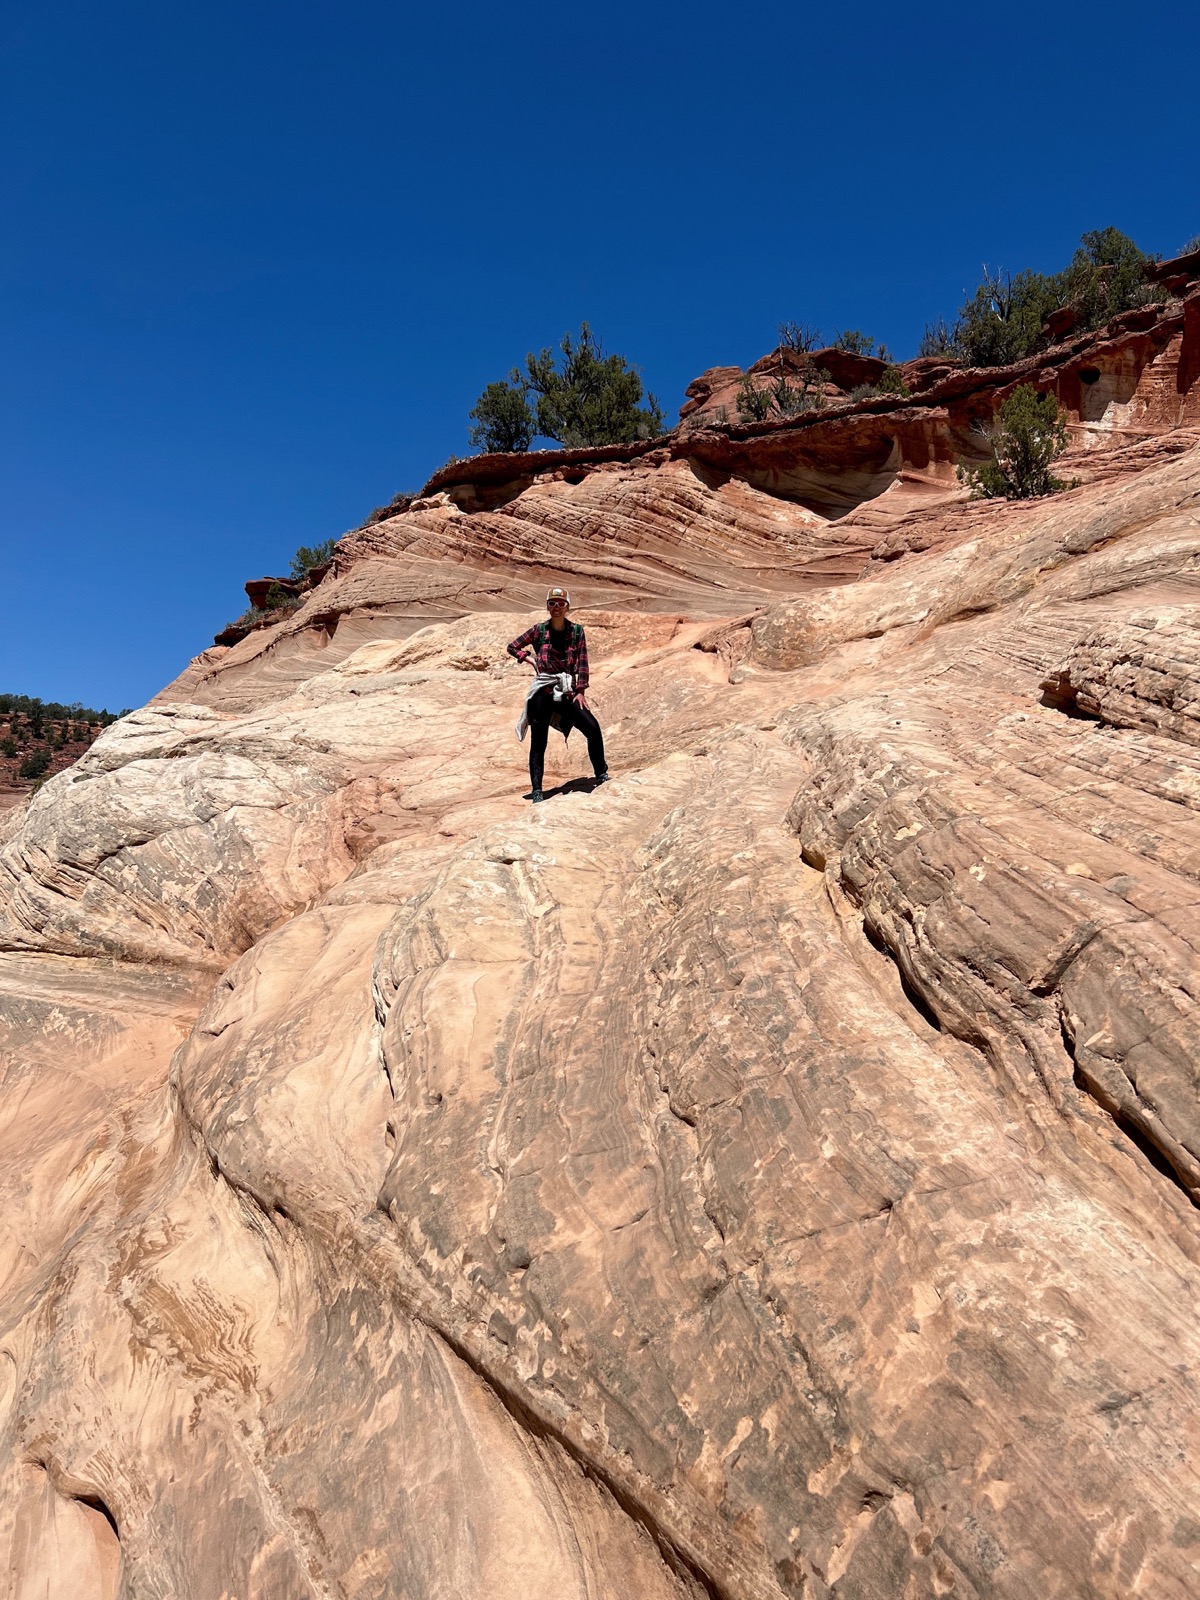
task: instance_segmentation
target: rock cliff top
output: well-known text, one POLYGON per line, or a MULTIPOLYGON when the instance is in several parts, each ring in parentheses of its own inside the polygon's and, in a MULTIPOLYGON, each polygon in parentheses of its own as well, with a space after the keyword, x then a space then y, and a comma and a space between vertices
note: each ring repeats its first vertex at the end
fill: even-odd
POLYGON ((1200 1343, 1194 1310, 1200 1273, 1200 958, 1200 301, 1187 281, 1163 310, 1040 359, 1036 378, 1068 407, 1076 488, 1036 503, 966 502, 952 468, 978 448, 971 427, 1022 374, 944 374, 913 395, 754 428, 693 425, 642 449, 462 463, 340 545, 332 568, 283 622, 211 651, 0 822, 1 1235, 0 1528, 13 1596, 526 1600, 924 1600, 924 1596, 1186 1600, 1200 1583, 1200 1343), (536 616, 549 580, 572 586, 615 781, 589 793, 582 741, 551 739, 548 804, 523 803, 525 752, 512 733, 526 678, 503 646, 536 616))

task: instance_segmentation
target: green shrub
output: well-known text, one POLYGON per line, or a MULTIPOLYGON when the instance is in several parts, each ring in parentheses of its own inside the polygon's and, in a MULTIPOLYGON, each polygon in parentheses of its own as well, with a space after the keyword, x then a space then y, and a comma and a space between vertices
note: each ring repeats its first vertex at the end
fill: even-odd
POLYGON ((876 348, 876 343, 873 337, 857 329, 848 329, 835 332, 833 343, 834 348, 848 353, 866 356, 874 355, 876 348))
POLYGON ((50 751, 43 746, 30 752, 20 763, 17 769, 19 777, 27 779, 37 779, 44 775, 48 770, 51 763, 50 751))
POLYGON ((604 356, 602 345, 584 322, 576 341, 567 332, 560 342, 561 365, 549 349, 526 356, 525 385, 536 397, 537 432, 568 447, 589 447, 655 437, 662 429, 664 416, 654 396, 644 392, 640 374, 619 355, 604 356))
POLYGON ((890 364, 874 383, 866 383, 855 386, 847 396, 852 402, 872 398, 903 397, 909 393, 899 368, 890 364))
POLYGON ((264 598, 265 603, 263 609, 268 612, 274 612, 283 608, 298 606, 299 602, 297 598, 279 582, 272 582, 268 589, 264 598))
POLYGON ((519 372, 514 368, 509 380, 489 383, 468 415, 474 421, 468 430, 469 443, 478 451, 484 453, 523 453, 529 450, 536 430, 536 418, 527 398, 526 388, 519 372))
POLYGON ((9 736, 0 741, 0 754, 8 758, 12 758, 17 754, 18 746, 15 738, 9 736))
POLYGON ((954 353, 970 366, 1005 366, 1035 353, 1049 342, 1042 328, 1050 313, 1068 305, 1075 313, 1074 332, 1093 331, 1121 312, 1164 298, 1162 291, 1146 284, 1144 271, 1153 259, 1119 230, 1111 227, 1084 234, 1068 268, 1053 276, 1025 270, 1014 278, 1002 272, 992 274, 985 267, 983 281, 960 309, 953 333, 954 353))
POLYGON ((771 387, 770 392, 773 407, 779 416, 786 417, 798 414, 813 408, 809 395, 809 388, 803 376, 799 382, 792 381, 786 374, 781 373, 771 387))
POLYGON ((1176 254, 1180 256, 1192 254, 1200 249, 1200 233, 1193 236, 1185 242, 1176 254))
POLYGON ((664 416, 654 396, 644 392, 640 374, 619 355, 605 356, 602 346, 585 321, 577 338, 564 333, 557 355, 548 348, 526 355, 524 372, 514 367, 507 380, 489 384, 469 414, 474 421, 468 432, 471 444, 478 450, 503 453, 527 451, 537 433, 569 448, 597 446, 654 437, 662 430, 664 416))
POLYGON ((736 399, 736 408, 740 421, 747 423, 755 423, 765 421, 770 417, 773 407, 772 387, 758 387, 748 372, 741 380, 736 399))
POLYGON ((825 402, 824 389, 829 380, 829 372, 819 369, 810 361, 797 379, 790 379, 782 369, 774 381, 758 388, 750 374, 744 376, 738 389, 737 408, 739 419, 747 423, 766 421, 773 416, 783 418, 823 408, 825 402))
POLYGON ((1059 279, 1027 270, 1013 278, 1003 272, 990 273, 985 267, 983 280, 971 298, 961 307, 954 332, 955 352, 968 366, 989 367, 1008 365, 1032 353, 1038 347, 1045 318, 1062 304, 1059 279))
POLYGON ((290 575, 293 580, 300 581, 304 580, 312 569, 319 567, 331 560, 338 542, 336 538, 330 538, 313 547, 300 546, 291 559, 290 575))
POLYGON ((1088 331, 1097 329, 1122 312, 1164 297, 1161 291, 1147 284, 1144 272, 1153 259, 1116 228, 1111 227, 1085 233, 1071 263, 1060 277, 1062 304, 1071 306, 1076 315, 1076 327, 1088 331))
POLYGON ((972 498, 993 498, 1026 499, 1044 496, 1070 486, 1051 474, 1051 464, 1066 446, 1066 425, 1053 395, 1040 395, 1028 384, 1017 387, 1001 407, 999 420, 987 431, 993 456, 977 468, 958 467, 959 480, 970 486, 972 498))

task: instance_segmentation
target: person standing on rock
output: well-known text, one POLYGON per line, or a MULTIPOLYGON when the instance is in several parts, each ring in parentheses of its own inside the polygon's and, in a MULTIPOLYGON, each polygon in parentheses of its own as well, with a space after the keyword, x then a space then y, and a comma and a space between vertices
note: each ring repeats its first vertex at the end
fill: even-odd
POLYGON ((597 786, 609 780, 601 727, 586 702, 589 673, 585 631, 582 625, 568 621, 571 597, 565 588, 551 587, 545 600, 550 620, 536 624, 508 644, 507 653, 522 663, 532 659, 537 674, 530 688, 516 730, 520 740, 532 729, 529 754, 530 800, 537 804, 543 800, 544 761, 549 728, 555 726, 567 740, 573 727, 581 729, 586 739, 597 786))

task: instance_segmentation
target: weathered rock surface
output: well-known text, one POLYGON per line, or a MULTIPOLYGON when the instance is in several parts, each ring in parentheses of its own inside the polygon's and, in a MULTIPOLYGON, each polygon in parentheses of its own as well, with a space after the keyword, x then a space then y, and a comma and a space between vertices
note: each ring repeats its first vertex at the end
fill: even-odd
POLYGON ((1089 452, 1080 487, 1033 505, 963 503, 948 475, 911 500, 888 478, 847 520, 747 480, 769 459, 785 487, 817 469, 800 436, 779 431, 720 472, 670 448, 537 474, 513 492, 449 484, 343 541, 334 567, 289 620, 198 662, 0 823, 0 1541, 9 1596, 494 1600, 916 1600, 945 1595, 1013 1600, 1184 1600, 1200 1587, 1200 1344, 1194 1308, 1200 1273, 1200 917, 1200 442, 1185 430, 1089 452), (570 582, 585 625, 615 781, 589 794, 580 741, 551 744, 549 803, 524 805, 524 750, 512 734, 525 678, 503 653, 553 577, 570 582))

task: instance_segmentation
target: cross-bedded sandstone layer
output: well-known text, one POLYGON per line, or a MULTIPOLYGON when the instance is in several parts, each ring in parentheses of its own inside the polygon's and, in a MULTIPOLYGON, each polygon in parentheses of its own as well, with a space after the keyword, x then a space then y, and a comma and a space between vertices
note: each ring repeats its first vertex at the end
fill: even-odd
POLYGON ((950 485, 837 517, 665 450, 457 500, 439 490, 343 542, 336 566, 288 622, 206 656, 0 824, 0 1205, 0 1542, 11 1596, 500 1600, 920 1600, 933 1596, 1185 1600, 1199 1583, 1200 1102, 1198 1094, 1200 439, 1179 430, 1079 456, 1080 487, 1034 505, 967 504, 950 485), (615 782, 589 794, 580 742, 551 745, 552 800, 529 808, 514 724, 525 679, 503 653, 554 576, 571 582, 588 636, 615 782))

